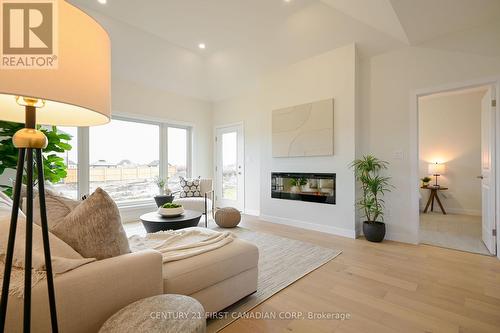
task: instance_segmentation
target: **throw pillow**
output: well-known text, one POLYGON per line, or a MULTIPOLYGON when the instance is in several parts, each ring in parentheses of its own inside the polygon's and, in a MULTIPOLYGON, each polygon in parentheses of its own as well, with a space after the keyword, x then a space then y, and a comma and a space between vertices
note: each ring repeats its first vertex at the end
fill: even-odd
POLYGON ((197 197, 201 197, 200 181, 200 177, 199 177, 195 179, 186 179, 182 177, 180 177, 180 188, 181 186, 180 197, 182 198, 197 197))
MULTIPOLYGON (((69 214, 82 202, 61 196, 54 192, 47 192, 45 196, 47 217, 48 219, 49 230, 53 229, 69 214)), ((33 206, 33 215, 34 223, 41 225, 39 199, 37 194, 34 199, 33 206)))
POLYGON ((99 187, 96 191, 85 200, 80 203, 66 216, 59 220, 49 221, 51 232, 73 248, 85 258, 96 258, 99 260, 130 253, 130 250, 127 237, 122 225, 119 210, 115 203, 107 193, 99 187))
MULTIPOLYGON (((53 268, 53 273, 60 274, 95 260, 91 258, 84 258, 68 245, 56 237, 51 233, 49 233, 49 239, 53 268)), ((21 214, 18 219, 14 249, 13 266, 24 269, 25 251, 26 219, 21 214)), ((32 251, 32 268, 38 271, 45 271, 45 260, 43 246, 42 228, 35 224, 33 226, 32 251)), ((0 217, 0 262, 4 263, 10 226, 10 217, 0 217)))

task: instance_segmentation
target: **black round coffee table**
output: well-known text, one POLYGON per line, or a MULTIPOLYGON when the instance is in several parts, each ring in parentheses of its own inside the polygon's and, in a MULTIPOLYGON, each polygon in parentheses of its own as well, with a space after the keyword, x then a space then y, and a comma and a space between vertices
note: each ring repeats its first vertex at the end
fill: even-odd
POLYGON ((154 233, 159 231, 176 230, 191 227, 196 227, 198 224, 203 213, 199 212, 190 210, 186 210, 182 215, 175 217, 164 217, 155 212, 148 213, 141 216, 140 219, 148 233, 154 233))

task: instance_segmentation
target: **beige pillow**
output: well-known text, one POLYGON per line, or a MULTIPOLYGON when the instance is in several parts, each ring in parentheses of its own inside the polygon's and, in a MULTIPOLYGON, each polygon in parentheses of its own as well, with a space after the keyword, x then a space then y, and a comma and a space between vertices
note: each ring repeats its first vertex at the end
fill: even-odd
MULTIPOLYGON (((45 196, 47 216, 48 220, 49 230, 53 230, 57 225, 59 223, 79 205, 82 202, 75 200, 58 195, 53 192, 47 192, 45 196)), ((41 225, 40 214, 39 198, 37 194, 34 199, 33 210, 33 219, 36 224, 41 225)))
POLYGON ((107 193, 99 187, 93 194, 79 204, 67 215, 62 218, 55 219, 49 216, 49 221, 51 231, 58 237, 69 245, 85 258, 92 258, 103 259, 121 255, 131 252, 129 246, 127 237, 122 225, 118 208, 115 203, 107 193))
MULTIPOLYGON (((85 259, 67 244, 50 233, 49 234, 49 240, 53 265, 53 273, 60 274, 92 261, 96 259, 85 259)), ((12 201, 6 196, 0 195, 0 262, 3 262, 5 257, 8 237, 10 228, 10 212, 12 208, 12 201), (8 214, 3 214, 3 212, 8 212, 8 214)), ((13 264, 15 267, 24 268, 26 221, 24 214, 20 213, 18 219, 14 252, 13 264)), ((32 268, 36 270, 45 270, 45 261, 43 249, 43 241, 41 229, 38 225, 33 224, 33 243, 32 268)))

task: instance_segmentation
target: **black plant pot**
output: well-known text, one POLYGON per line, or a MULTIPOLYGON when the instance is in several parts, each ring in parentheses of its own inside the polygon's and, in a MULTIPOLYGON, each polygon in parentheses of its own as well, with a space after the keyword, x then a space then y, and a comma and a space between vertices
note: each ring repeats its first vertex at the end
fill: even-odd
POLYGON ((173 201, 174 197, 171 195, 157 195, 159 196, 155 196, 154 198, 158 207, 160 207, 167 203, 169 203, 173 201))
POLYGON ((384 239, 386 231, 386 228, 384 223, 380 222, 365 222, 367 221, 363 222, 363 232, 367 240, 373 242, 380 242, 384 239))

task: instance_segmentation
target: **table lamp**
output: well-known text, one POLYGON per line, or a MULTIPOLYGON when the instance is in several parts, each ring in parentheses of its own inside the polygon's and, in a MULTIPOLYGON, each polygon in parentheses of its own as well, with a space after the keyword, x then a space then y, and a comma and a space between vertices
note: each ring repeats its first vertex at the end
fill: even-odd
MULTIPOLYGON (((41 2, 26 2, 17 8, 17 19, 21 24, 10 25, 10 39, 25 33, 24 37, 9 45, 3 39, 2 62, 0 69, 0 120, 25 123, 25 128, 17 132, 13 138, 13 143, 18 150, 18 161, 13 196, 13 204, 5 263, 0 309, 0 331, 4 332, 18 216, 25 160, 27 185, 24 300, 23 324, 25 333, 31 330, 31 280, 33 224, 33 198, 34 174, 38 175, 40 214, 52 331, 58 332, 54 284, 53 279, 45 198, 42 152, 49 142, 44 134, 37 129, 37 124, 69 126, 89 126, 107 123, 111 116, 110 93, 110 42, 106 31, 92 18, 77 8, 61 0, 48 0, 49 7, 26 8, 32 5, 36 6, 41 2), (8 62, 13 59, 31 60, 24 55, 31 53, 29 44, 34 40, 33 54, 49 45, 39 40, 43 34, 47 35, 47 24, 43 33, 34 29, 44 21, 47 8, 50 10, 48 17, 52 34, 51 50, 58 53, 53 59, 58 65, 51 68, 34 68, 40 64, 34 63, 27 68, 26 63, 8 62), (3 60, 6 56, 6 47, 19 47, 19 52, 8 57, 6 64, 3 60), (17 27, 20 31, 12 31, 17 27)), ((4 18, 11 14, 10 21, 15 19, 12 2, 0 2, 4 18)), ((5 38, 9 35, 4 32, 1 36, 5 38)))
POLYGON ((435 187, 439 187, 441 185, 438 185, 438 177, 444 174, 445 172, 446 167, 445 164, 435 162, 437 163, 430 163, 428 167, 428 173, 434 176, 435 176, 435 187))

